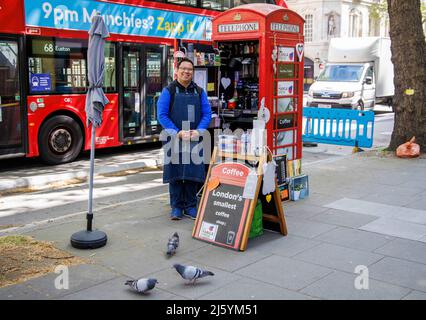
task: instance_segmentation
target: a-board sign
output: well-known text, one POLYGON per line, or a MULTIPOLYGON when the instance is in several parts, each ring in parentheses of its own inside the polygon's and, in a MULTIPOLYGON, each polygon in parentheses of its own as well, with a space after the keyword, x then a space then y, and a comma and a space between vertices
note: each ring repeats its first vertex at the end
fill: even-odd
POLYGON ((263 176, 262 168, 264 162, 272 160, 272 155, 265 150, 259 157, 251 155, 242 155, 219 152, 215 146, 203 190, 203 194, 200 202, 192 236, 197 239, 230 249, 243 251, 246 249, 255 209, 259 198, 262 203, 262 216, 263 228, 279 232, 284 235, 288 235, 278 187, 267 197, 260 192, 263 176))
POLYGON ((220 182, 218 186, 212 190, 206 190, 201 206, 200 215, 197 219, 197 223, 195 230, 194 237, 199 239, 236 250, 239 250, 242 242, 244 230, 250 206, 252 200, 243 198, 244 189, 248 175, 252 169, 243 163, 225 162, 223 163, 215 164, 211 169, 210 177, 218 178, 220 182))

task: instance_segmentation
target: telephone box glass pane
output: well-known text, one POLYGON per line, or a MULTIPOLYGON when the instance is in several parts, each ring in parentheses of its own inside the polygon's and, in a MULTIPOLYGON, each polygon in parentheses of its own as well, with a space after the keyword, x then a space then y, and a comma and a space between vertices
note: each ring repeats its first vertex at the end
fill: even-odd
POLYGON ((286 131, 275 132, 274 135, 274 145, 278 147, 279 146, 290 145, 294 143, 294 130, 288 130, 286 131))
POLYGON ((275 100, 274 106, 275 104, 275 110, 273 110, 277 113, 290 112, 294 110, 293 104, 293 98, 278 98, 273 100, 275 100))

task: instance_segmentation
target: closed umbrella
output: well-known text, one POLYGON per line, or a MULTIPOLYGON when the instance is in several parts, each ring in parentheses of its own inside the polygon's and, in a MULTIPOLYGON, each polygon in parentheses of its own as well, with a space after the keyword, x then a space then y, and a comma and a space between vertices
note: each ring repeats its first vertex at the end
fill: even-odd
POLYGON ((92 210, 94 163, 95 141, 95 128, 101 126, 102 122, 102 114, 104 107, 109 101, 105 95, 102 88, 103 84, 104 70, 104 52, 105 40, 109 35, 107 28, 101 16, 97 15, 92 18, 91 27, 89 31, 88 59, 88 74, 89 86, 86 97, 86 106, 87 128, 92 124, 91 137, 90 170, 89 183, 89 197, 87 219, 87 229, 74 233, 71 237, 71 245, 76 248, 84 249, 91 248, 98 248, 104 246, 107 241, 107 237, 105 233, 99 230, 92 230, 92 226, 93 214, 92 210))

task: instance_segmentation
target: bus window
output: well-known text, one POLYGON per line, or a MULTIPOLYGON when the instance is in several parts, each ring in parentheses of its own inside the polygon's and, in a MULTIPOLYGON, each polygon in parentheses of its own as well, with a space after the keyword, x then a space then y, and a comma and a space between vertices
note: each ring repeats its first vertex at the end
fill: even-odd
POLYGON ((110 42, 106 42, 105 45, 105 51, 104 82, 104 86, 103 88, 105 93, 112 93, 117 91, 116 88, 116 55, 115 44, 110 42))
POLYGON ((231 1, 229 0, 203 0, 202 3, 202 7, 207 9, 218 10, 226 10, 231 8, 231 1))
POLYGON ((196 7, 197 5, 197 0, 167 0, 166 2, 173 4, 185 6, 191 6, 196 7))
POLYGON ((87 53, 87 41, 81 40, 73 40, 53 38, 35 38, 29 40, 29 50, 28 59, 30 84, 29 82, 30 94, 36 94, 55 93, 59 94, 68 93, 85 93, 87 90, 87 65, 86 61, 87 53))
MULTIPOLYGON (((71 40, 55 38, 44 39, 36 38, 30 39, 28 60, 30 77, 30 94, 54 93, 58 94, 71 93, 86 93, 88 84, 87 73, 87 41, 81 40, 71 40)), ((116 52, 115 43, 105 42, 105 58, 104 91, 107 93, 117 92, 116 81, 116 52)))

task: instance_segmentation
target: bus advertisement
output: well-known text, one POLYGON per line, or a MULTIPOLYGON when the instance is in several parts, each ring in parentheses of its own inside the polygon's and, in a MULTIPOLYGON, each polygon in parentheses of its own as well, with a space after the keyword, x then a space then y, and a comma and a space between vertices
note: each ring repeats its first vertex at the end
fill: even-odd
MULTIPOLYGON (((174 0, 149 1, 131 0, 18 0, 14 1, 0 0, 0 159, 22 156, 39 157, 47 164, 58 164, 73 161, 81 151, 90 149, 90 130, 86 127, 85 100, 88 85, 87 70, 88 33, 92 17, 98 13, 103 16, 110 33, 105 46, 104 91, 110 102, 105 107, 102 126, 96 129, 95 148, 102 148, 157 141, 161 128, 157 121, 156 103, 163 87, 174 79, 174 52, 178 53, 181 47, 192 43, 209 48, 210 52, 215 52, 212 46, 212 19, 223 11, 239 4, 264 1, 251 0, 192 0, 188 1, 174 0)), ((216 77, 214 68, 207 68, 209 77, 216 77)), ((214 90, 207 95, 219 95, 214 90)), ((265 0, 274 4, 273 0, 265 0)))

